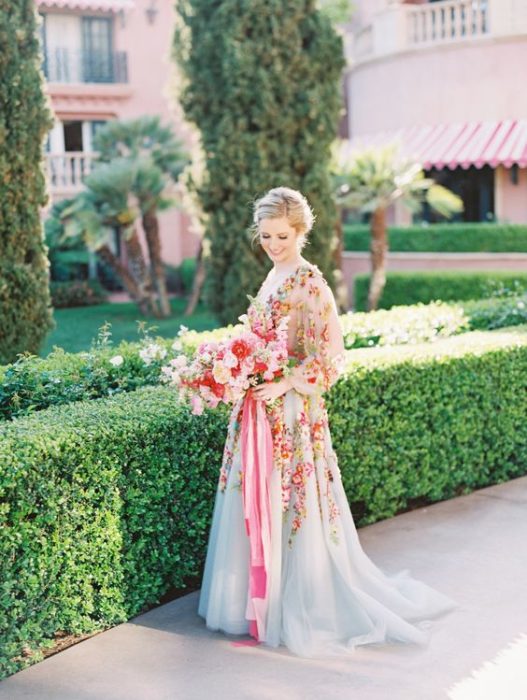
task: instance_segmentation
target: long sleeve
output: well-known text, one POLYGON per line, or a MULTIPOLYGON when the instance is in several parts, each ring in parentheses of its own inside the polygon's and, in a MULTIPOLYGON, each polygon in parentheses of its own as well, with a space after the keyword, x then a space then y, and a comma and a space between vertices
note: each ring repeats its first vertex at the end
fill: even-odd
POLYGON ((294 348, 294 352, 299 362, 291 369, 287 376, 293 388, 300 393, 305 394, 323 393, 333 385, 342 371, 345 353, 344 343, 335 300, 330 287, 321 274, 317 272, 306 279, 299 289, 291 309, 290 339, 294 348))

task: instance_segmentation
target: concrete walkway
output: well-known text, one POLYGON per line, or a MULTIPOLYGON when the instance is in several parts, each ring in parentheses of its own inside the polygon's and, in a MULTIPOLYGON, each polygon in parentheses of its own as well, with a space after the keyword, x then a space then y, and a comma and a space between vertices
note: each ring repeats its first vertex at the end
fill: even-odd
POLYGON ((414 511, 358 530, 365 552, 389 574, 403 568, 460 602, 461 608, 433 621, 431 642, 427 647, 399 644, 358 647, 347 659, 311 660, 295 657, 284 646, 277 649, 233 646, 231 637, 207 630, 202 619, 197 616, 198 591, 90 638, 5 680, 0 686, 0 700, 81 700, 319 700, 526 700, 527 692, 527 476, 471 494, 414 511))

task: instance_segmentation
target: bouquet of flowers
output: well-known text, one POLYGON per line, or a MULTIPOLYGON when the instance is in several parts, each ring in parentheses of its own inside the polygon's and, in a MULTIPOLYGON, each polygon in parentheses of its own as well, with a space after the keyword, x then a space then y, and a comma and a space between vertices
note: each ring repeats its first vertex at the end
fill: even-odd
POLYGON ((164 380, 178 387, 182 398, 190 401, 193 414, 202 414, 205 405, 214 409, 219 403, 234 404, 250 387, 265 381, 271 381, 284 375, 289 363, 287 343, 287 330, 288 318, 284 317, 275 327, 263 303, 249 296, 251 303, 247 313, 239 317, 243 327, 240 334, 225 340, 201 343, 191 361, 183 354, 171 360, 162 370, 164 380))

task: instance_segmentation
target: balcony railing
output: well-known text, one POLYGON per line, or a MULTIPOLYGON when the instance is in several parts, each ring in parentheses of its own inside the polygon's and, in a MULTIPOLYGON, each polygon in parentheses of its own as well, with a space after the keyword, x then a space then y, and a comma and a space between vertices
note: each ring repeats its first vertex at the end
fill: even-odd
POLYGON ((450 44, 456 44, 474 41, 485 41, 487 37, 497 38, 514 37, 527 34, 527 2, 517 2, 517 0, 440 0, 436 2, 417 4, 408 4, 398 0, 393 0, 373 15, 370 23, 357 27, 346 41, 348 57, 352 65, 399 53, 450 44))
POLYGON ((74 195, 82 190, 84 178, 91 172, 93 162, 98 155, 94 153, 82 152, 67 152, 58 154, 46 153, 46 162, 48 179, 51 195, 67 196, 74 195))
POLYGON ((70 49, 57 47, 52 49, 47 49, 44 53, 44 62, 43 67, 46 78, 49 82, 62 83, 128 83, 127 54, 124 52, 94 52, 74 51, 70 49))
POLYGON ((440 2, 416 6, 411 6, 406 9, 407 16, 408 44, 418 44, 447 41, 483 35, 488 32, 488 5, 487 0, 447 0, 440 2))

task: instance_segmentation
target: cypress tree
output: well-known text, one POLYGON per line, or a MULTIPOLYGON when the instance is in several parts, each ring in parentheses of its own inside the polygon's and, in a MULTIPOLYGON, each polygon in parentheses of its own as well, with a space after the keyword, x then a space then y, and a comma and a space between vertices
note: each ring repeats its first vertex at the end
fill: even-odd
POLYGON ((337 215, 332 197, 328 170, 331 143, 336 135, 341 104, 340 77, 344 64, 342 41, 327 16, 319 11, 313 0, 177 0, 179 20, 175 36, 175 55, 181 69, 182 85, 179 98, 186 116, 200 131, 205 163, 204 178, 195 188, 206 218, 205 230, 207 273, 205 293, 208 304, 223 322, 234 322, 247 306, 246 293, 254 295, 271 264, 258 246, 251 245, 252 204, 271 187, 284 185, 301 190, 318 216, 303 254, 319 266, 330 284, 334 285, 333 266, 337 215))
POLYGON ((45 181, 41 165, 43 138, 51 126, 51 118, 42 87, 41 62, 36 13, 33 0, 0 0, 0 286, 0 363, 15 360, 17 353, 27 351, 36 353, 48 330, 52 327, 48 275, 48 266, 41 217, 41 208, 46 202, 45 181))

